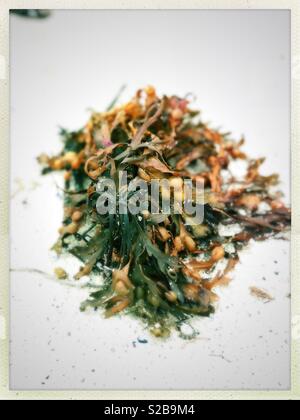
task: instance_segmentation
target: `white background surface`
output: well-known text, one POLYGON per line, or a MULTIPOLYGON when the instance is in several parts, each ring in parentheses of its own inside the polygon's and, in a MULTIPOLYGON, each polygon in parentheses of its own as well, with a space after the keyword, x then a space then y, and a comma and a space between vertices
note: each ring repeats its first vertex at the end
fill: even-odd
MULTIPOLYGON (((137 89, 150 83, 161 93, 183 95, 191 91, 198 96, 194 107, 203 109, 203 119, 232 132, 237 138, 245 134, 247 141, 245 149, 252 157, 268 156, 263 168, 265 173, 280 172, 282 182, 280 186, 289 202, 290 98, 289 12, 285 11, 186 11, 170 12, 55 11, 49 20, 33 21, 12 16, 11 22, 11 267, 16 270, 39 269, 51 274, 56 265, 69 266, 74 273, 79 265, 77 261, 57 262, 49 250, 55 241, 62 216, 62 204, 52 176, 41 179, 35 157, 44 152, 53 153, 59 151, 58 126, 74 129, 80 128, 88 118, 87 108, 104 109, 124 82, 129 86, 122 98, 129 99, 137 89)), ((81 314, 77 308, 88 292, 59 284, 37 274, 20 271, 11 274, 11 387, 15 389, 288 389, 290 384, 290 298, 289 242, 271 241, 253 244, 241 254, 241 262, 234 273, 234 280, 229 287, 219 290, 220 301, 215 315, 209 319, 199 319, 195 323, 201 334, 194 342, 181 341, 176 335, 167 341, 160 341, 148 336, 139 322, 126 317, 104 320, 97 314, 81 314), (267 305, 249 295, 249 286, 258 286, 268 291, 275 299, 267 305), (137 343, 138 337, 149 339, 147 344, 137 343)))

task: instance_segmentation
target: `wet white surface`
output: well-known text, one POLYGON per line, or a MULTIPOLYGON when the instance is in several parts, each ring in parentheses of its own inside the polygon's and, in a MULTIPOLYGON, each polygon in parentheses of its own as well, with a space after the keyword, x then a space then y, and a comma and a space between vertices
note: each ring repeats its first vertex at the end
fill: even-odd
POLYGON ((132 14, 124 22, 122 16, 88 12, 56 12, 50 20, 34 23, 13 17, 11 28, 11 77, 12 87, 11 100, 12 114, 11 135, 12 149, 11 196, 11 266, 15 271, 11 273, 11 388, 16 389, 288 389, 290 384, 290 319, 289 242, 276 240, 252 244, 242 254, 230 285, 217 291, 220 298, 215 316, 194 321, 200 333, 198 340, 187 342, 175 336, 165 342, 150 337, 139 322, 126 316, 105 321, 98 313, 80 314, 79 305, 88 293, 27 270, 34 269, 51 274, 58 264, 75 273, 80 264, 75 260, 59 261, 48 251, 55 241, 62 214, 61 201, 52 176, 41 179, 35 157, 42 152, 59 151, 58 124, 73 129, 79 128, 87 118, 86 107, 92 106, 98 109, 105 107, 121 84, 127 81, 129 85, 125 97, 139 87, 151 82, 162 92, 184 94, 190 90, 198 94, 197 106, 205 110, 204 117, 232 130, 238 136, 245 134, 247 141, 246 151, 255 156, 267 155, 264 172, 280 171, 282 187, 289 201, 289 82, 288 13, 253 12, 246 18, 238 12, 225 16, 221 12, 186 15, 184 30, 179 34, 177 30, 181 17, 149 14, 146 21, 132 14), (251 286, 263 288, 275 298, 266 304, 251 296, 249 290, 251 286), (168 23, 169 35, 157 58, 153 51, 168 23), (160 22, 154 38, 146 38, 153 20, 160 22), (187 67, 184 61, 175 57, 184 50, 192 65, 187 67), (120 40, 111 33, 112 22, 124 35, 120 40), (202 54, 196 55, 190 44, 195 38, 202 54), (141 43, 136 43, 137 35, 127 28, 138 27, 141 43), (176 71, 169 72, 176 61, 176 71), (138 339, 146 339, 148 343, 140 343, 138 339))

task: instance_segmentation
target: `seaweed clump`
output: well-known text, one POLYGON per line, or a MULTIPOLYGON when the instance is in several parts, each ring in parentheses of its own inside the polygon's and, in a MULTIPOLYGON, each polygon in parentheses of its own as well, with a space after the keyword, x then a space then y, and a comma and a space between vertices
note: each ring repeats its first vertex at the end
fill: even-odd
MULTIPOLYGON (((167 96, 159 97, 152 86, 138 91, 132 100, 121 106, 111 105, 105 112, 93 113, 83 129, 73 133, 62 129, 63 149, 59 155, 51 157, 43 155, 39 158, 44 174, 54 171, 62 171, 65 180, 63 224, 59 231, 60 236, 55 248, 59 252, 71 253, 82 261, 82 267, 76 276, 77 280, 92 273, 103 277, 103 284, 81 305, 81 310, 104 308, 106 317, 110 317, 123 311, 134 314, 143 320, 155 336, 167 336, 173 327, 177 328, 194 316, 208 316, 214 312, 215 287, 229 283, 229 274, 238 261, 238 253, 251 239, 264 240, 287 230, 290 224, 290 209, 283 204, 280 193, 273 188, 278 182, 278 175, 262 176, 259 171, 264 159, 251 159, 242 150, 244 140, 234 141, 229 134, 212 129, 201 120, 199 112, 190 108, 188 97, 167 96), (103 180, 110 180, 118 188, 120 171, 126 171, 129 181, 134 183, 142 180, 149 188, 149 204, 152 200, 150 186, 153 180, 167 180, 171 188, 168 192, 161 186, 159 192, 160 200, 168 194, 180 201, 181 187, 187 179, 193 184, 200 181, 204 188, 201 203, 204 209, 202 223, 189 223, 190 215, 183 210, 178 212, 172 206, 168 215, 163 212, 161 200, 157 203, 158 211, 154 214, 145 209, 138 214, 120 212, 117 206, 115 213, 101 214, 97 209, 97 201, 107 193, 98 186, 103 180), (242 162, 245 168, 243 175, 235 176, 230 168, 234 161, 242 162)), ((195 195, 192 193, 192 200, 197 206, 195 195)))

